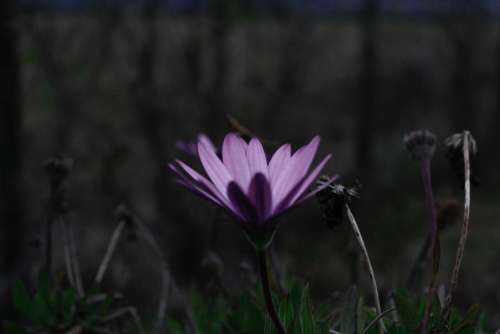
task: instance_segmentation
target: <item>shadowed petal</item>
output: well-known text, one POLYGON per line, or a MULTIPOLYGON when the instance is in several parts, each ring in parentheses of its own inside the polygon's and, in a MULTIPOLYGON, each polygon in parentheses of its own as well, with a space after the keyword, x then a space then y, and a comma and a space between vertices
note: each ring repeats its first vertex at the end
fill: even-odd
MULTIPOLYGON (((206 181, 205 183, 203 179, 197 179, 186 172, 186 170, 183 171, 174 165, 169 163, 170 170, 176 174, 179 179, 177 180, 180 184, 184 186, 196 194, 203 197, 207 198, 220 206, 224 206, 223 203, 224 202, 217 193, 217 191, 213 185, 209 181, 205 179, 206 181)), ((178 161, 179 164, 183 162, 178 161)))
POLYGON ((278 214, 282 211, 287 209, 295 203, 307 189, 316 178, 319 174, 325 165, 331 157, 331 155, 327 155, 309 175, 304 176, 302 180, 295 185, 290 191, 289 193, 285 195, 283 199, 277 204, 273 211, 274 214, 278 214))
POLYGON ((268 169, 266 157, 264 150, 260 141, 256 138, 252 138, 248 146, 247 152, 247 156, 249 167, 251 177, 258 173, 262 173, 268 179, 268 169))
POLYGON ((232 181, 228 186, 227 194, 231 202, 234 209, 234 214, 240 216, 243 220, 247 222, 252 223, 257 221, 257 214, 256 210, 254 206, 250 200, 242 190, 240 186, 236 182, 232 181))
POLYGON ((270 161, 269 166, 269 177, 272 188, 276 183, 277 179, 281 172, 289 162, 291 155, 291 144, 284 144, 275 152, 270 161))
POLYGON ((273 199, 275 203, 281 202, 286 195, 299 183, 306 174, 310 167, 318 148, 320 140, 319 136, 315 136, 306 146, 304 146, 294 153, 289 162, 279 176, 273 189, 273 199))
POLYGON ((258 172, 253 178, 250 184, 248 195, 249 199, 253 204, 256 210, 259 224, 263 222, 270 216, 272 208, 272 194, 269 182, 266 177, 262 174, 258 172))
POLYGON ((229 133, 224 139, 222 152, 223 162, 227 169, 234 179, 240 186, 244 190, 248 189, 248 187, 250 180, 250 172, 247 157, 247 143, 240 137, 233 133, 229 133))
POLYGON ((210 178, 221 194, 226 195, 226 190, 228 185, 232 180, 231 176, 222 162, 220 161, 212 147, 206 142, 203 140, 198 141, 198 153, 202 164, 205 170, 210 178))

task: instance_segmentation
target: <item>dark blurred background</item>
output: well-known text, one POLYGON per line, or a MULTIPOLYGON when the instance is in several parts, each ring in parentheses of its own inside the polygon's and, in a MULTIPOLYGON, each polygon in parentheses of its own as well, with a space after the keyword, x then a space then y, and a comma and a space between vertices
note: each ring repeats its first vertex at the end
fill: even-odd
MULTIPOLYGON (((473 189, 471 230, 457 300, 460 307, 477 302, 482 304, 493 326, 500 326, 500 209, 498 205, 500 185, 498 143, 500 139, 500 5, 499 1, 331 0, 126 0, 1 0, 0 7, 0 213, 1 230, 0 293, 3 297, 13 279, 33 280, 42 263, 42 235, 49 185, 42 163, 52 156, 65 155, 75 160, 68 187, 70 218, 76 223, 78 250, 86 283, 92 279, 115 224, 113 212, 122 201, 134 207, 153 230, 169 260, 172 272, 182 290, 202 287, 209 279, 203 265, 210 249, 222 260, 224 284, 233 291, 241 288, 242 267, 254 264, 253 254, 241 231, 224 215, 218 225, 215 207, 179 188, 166 168, 168 162, 177 157, 196 165, 192 158, 174 148, 177 140, 189 140, 204 131, 219 145, 227 132, 235 130, 228 115, 260 137, 276 143, 291 142, 296 148, 318 133, 322 138, 319 154, 334 153, 325 173, 340 174, 344 183, 362 183, 361 195, 354 208, 369 248, 384 298, 395 287, 404 286, 411 266, 426 235, 428 224, 418 166, 404 149, 401 137, 410 130, 426 128, 438 135, 438 146, 433 162, 433 183, 440 208, 454 202, 460 211, 463 193, 445 158, 443 140, 452 134, 469 128, 480 147, 474 171, 482 185, 473 189)), ((310 282, 318 302, 344 291, 353 281, 370 293, 363 263, 355 259, 352 232, 346 223, 331 231, 322 220, 320 207, 313 199, 286 217, 273 248, 280 270, 310 282)), ((122 291, 146 311, 156 303, 159 269, 154 261, 145 261, 141 250, 131 242, 122 245, 104 282, 112 291, 122 291)), ((455 254, 462 212, 448 218, 454 225, 442 233, 442 268, 439 283, 448 283, 455 254)))

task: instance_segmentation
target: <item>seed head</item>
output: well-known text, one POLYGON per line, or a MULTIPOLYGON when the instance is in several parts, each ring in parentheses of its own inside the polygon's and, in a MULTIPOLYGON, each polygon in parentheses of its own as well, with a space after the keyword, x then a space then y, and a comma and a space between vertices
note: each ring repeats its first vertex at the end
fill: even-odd
MULTIPOLYGON (((331 184, 316 194, 316 196, 323 212, 323 219, 327 224, 328 227, 333 228, 343 223, 345 215, 345 204, 349 204, 355 198, 359 198, 359 185, 352 187, 347 187, 341 184, 331 184)), ((329 177, 323 174, 317 182, 318 186, 322 186, 332 178, 329 177)))
POLYGON ((406 148, 410 153, 413 159, 420 161, 432 158, 435 150, 436 144, 436 136, 428 130, 416 130, 418 131, 413 131, 404 136, 403 141, 406 148))
MULTIPOLYGON (((475 140, 472 136, 469 131, 463 131, 465 132, 455 134, 445 139, 446 151, 446 155, 455 174, 459 180, 462 185, 464 182, 464 153, 463 149, 464 145, 464 136, 468 136, 469 149, 471 168, 472 171, 472 166, 475 159, 474 159, 477 154, 477 144, 475 140)), ((471 172, 471 184, 475 186, 480 185, 475 175, 471 172)))
POLYGON ((466 132, 458 133, 454 134, 449 137, 445 139, 445 144, 447 147, 447 154, 454 154, 458 153, 463 155, 463 150, 464 136, 467 135, 469 144, 469 151, 472 156, 475 156, 477 153, 477 144, 475 140, 472 136, 469 131, 464 131, 466 132))

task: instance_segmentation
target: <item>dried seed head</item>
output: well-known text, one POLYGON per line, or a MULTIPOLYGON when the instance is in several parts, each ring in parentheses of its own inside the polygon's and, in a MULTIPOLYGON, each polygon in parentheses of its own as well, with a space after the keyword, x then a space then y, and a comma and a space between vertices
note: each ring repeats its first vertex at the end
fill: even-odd
POLYGON ((123 221, 125 224, 126 231, 128 232, 127 239, 129 241, 135 241, 139 238, 137 236, 136 225, 134 224, 134 220, 133 215, 129 208, 124 204, 121 204, 116 208, 115 213, 116 220, 119 222, 123 221))
POLYGON ((69 174, 73 166, 73 160, 66 157, 60 156, 53 158, 49 159, 44 163, 44 167, 47 172, 52 180, 64 180, 69 174))
POLYGON ((477 154, 477 144, 475 140, 472 136, 469 131, 463 131, 465 132, 453 134, 451 137, 446 138, 444 142, 446 146, 446 156, 448 159, 452 168, 462 186, 465 178, 464 175, 464 136, 468 136, 469 149, 471 168, 471 184, 475 186, 480 185, 476 177, 472 172, 472 167, 474 159, 477 154))
POLYGON ((416 130, 418 131, 413 131, 404 136, 403 141, 406 148, 410 153, 413 159, 421 161, 421 160, 428 159, 432 158, 435 150, 436 144, 436 136, 428 130, 416 130))
POLYGON ((50 188, 50 195, 49 206, 53 214, 64 214, 68 212, 68 206, 66 182, 73 166, 73 160, 66 157, 60 156, 48 160, 43 164, 49 178, 50 188))
MULTIPOLYGON (((359 198, 359 194, 358 190, 360 186, 358 185, 354 187, 346 187, 341 184, 331 184, 319 192, 318 192, 316 196, 323 212, 323 220, 327 223, 328 227, 333 228, 341 224, 345 216, 345 205, 351 202, 355 198, 359 198)), ((324 186, 330 179, 330 177, 323 175, 318 181, 318 186, 324 186)))
POLYGON ((463 155, 463 150, 464 136, 467 135, 469 144, 469 151, 472 156, 475 156, 477 153, 477 144, 475 140, 472 136, 468 130, 463 132, 454 134, 449 137, 445 139, 445 144, 447 148, 447 153, 452 154, 458 153, 463 155))

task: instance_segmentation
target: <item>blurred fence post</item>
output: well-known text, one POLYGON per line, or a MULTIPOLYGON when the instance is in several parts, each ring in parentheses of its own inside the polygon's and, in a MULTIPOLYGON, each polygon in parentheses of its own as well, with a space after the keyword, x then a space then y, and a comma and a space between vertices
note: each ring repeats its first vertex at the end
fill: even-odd
MULTIPOLYGON (((6 283, 15 276, 16 266, 20 263, 19 259, 25 239, 24 223, 21 204, 21 172, 22 166, 21 149, 22 125, 20 74, 20 66, 18 54, 18 38, 14 20, 16 12, 14 0, 2 0, 0 4, 0 43, 1 47, 0 58, 0 150, 1 154, 0 163, 0 244, 2 248, 0 263, 0 285, 6 283)), ((0 297, 2 301, 7 300, 2 293, 7 286, 0 286, 0 297)), ((0 311, 8 312, 8 308, 0 311)), ((0 309, 4 306, 0 303, 0 309)))

